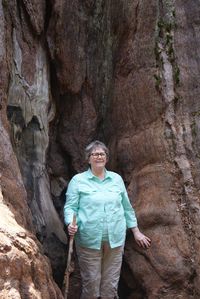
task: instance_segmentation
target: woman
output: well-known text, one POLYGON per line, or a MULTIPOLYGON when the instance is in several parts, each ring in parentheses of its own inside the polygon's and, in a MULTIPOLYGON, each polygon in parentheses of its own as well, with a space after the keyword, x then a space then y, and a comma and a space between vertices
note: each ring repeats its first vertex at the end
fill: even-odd
POLYGON ((117 288, 119 279, 126 232, 126 228, 130 228, 138 245, 144 248, 150 247, 151 240, 140 232, 137 226, 137 220, 133 209, 130 203, 124 183, 121 177, 117 173, 106 170, 105 166, 109 156, 108 148, 101 141, 94 141, 87 146, 86 151, 86 158, 90 166, 88 170, 74 176, 68 185, 68 189, 66 195, 66 202, 64 208, 64 214, 65 222, 68 226, 69 235, 75 235, 76 248, 78 257, 82 280, 82 290, 81 299, 95 299, 99 297, 102 299, 110 299, 117 298, 117 288), (74 212, 77 218, 77 225, 73 227, 72 222, 74 212))

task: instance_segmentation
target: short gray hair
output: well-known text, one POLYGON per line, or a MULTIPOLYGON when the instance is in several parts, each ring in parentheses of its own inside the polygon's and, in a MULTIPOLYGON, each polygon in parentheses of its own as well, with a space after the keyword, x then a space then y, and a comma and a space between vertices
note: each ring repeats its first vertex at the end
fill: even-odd
POLYGON ((85 148, 85 157, 87 161, 88 161, 91 154, 94 149, 99 148, 103 149, 105 151, 107 158, 108 161, 109 154, 109 150, 106 145, 103 142, 96 140, 92 142, 85 148))

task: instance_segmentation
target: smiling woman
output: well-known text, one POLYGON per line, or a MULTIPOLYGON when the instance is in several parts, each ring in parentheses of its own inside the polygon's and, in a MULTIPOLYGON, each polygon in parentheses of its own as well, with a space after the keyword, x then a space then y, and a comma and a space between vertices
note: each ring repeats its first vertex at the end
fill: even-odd
POLYGON ((69 235, 75 235, 75 240, 82 280, 82 290, 81 299, 95 299, 99 297, 109 299, 118 298, 117 294, 117 290, 120 273, 124 245, 127 228, 131 228, 135 239, 138 245, 144 248, 149 248, 151 240, 140 232, 137 226, 137 221, 135 213, 130 203, 124 183, 120 175, 105 168, 109 155, 109 151, 105 144, 99 141, 95 141, 88 145, 85 151, 86 158, 90 166, 88 170, 73 177, 69 184, 66 196, 66 202, 64 208, 64 213, 65 221, 68 226, 69 235), (77 220, 77 225, 72 225, 72 220, 75 213, 77 220))

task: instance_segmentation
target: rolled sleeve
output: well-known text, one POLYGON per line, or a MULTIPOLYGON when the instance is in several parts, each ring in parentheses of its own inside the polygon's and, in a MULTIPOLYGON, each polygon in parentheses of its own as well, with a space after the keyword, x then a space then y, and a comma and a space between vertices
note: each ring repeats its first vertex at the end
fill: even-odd
POLYGON ((131 204, 127 193, 126 188, 122 179, 121 178, 122 192, 122 203, 124 210, 124 214, 126 221, 127 228, 130 228, 137 227, 137 220, 135 212, 131 204))
POLYGON ((77 214, 79 201, 79 197, 78 186, 77 182, 75 178, 72 178, 72 179, 69 184, 66 193, 66 201, 64 207, 64 220, 66 225, 67 225, 72 222, 74 213, 76 216, 77 214))

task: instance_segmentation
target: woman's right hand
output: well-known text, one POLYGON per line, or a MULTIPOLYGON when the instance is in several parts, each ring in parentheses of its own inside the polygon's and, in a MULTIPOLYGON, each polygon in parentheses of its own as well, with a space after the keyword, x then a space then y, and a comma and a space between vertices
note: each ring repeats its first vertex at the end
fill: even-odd
POLYGON ((74 236, 78 229, 78 226, 77 225, 73 225, 71 222, 68 226, 68 232, 70 236, 74 236))

